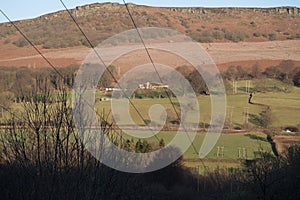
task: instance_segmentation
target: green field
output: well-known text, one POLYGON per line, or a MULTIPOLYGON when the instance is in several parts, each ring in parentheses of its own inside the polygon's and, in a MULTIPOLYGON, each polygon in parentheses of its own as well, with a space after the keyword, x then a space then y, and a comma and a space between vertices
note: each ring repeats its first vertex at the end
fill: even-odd
MULTIPOLYGON (((244 160, 250 160, 255 158, 259 158, 262 152, 267 153, 274 155, 270 144, 267 140, 267 135, 262 133, 256 132, 249 132, 245 133, 235 133, 227 134, 223 133, 212 150, 205 158, 200 160, 198 154, 204 138, 207 133, 198 133, 193 141, 193 145, 191 145, 183 155, 184 165, 188 167, 201 173, 205 172, 205 170, 211 171, 217 169, 238 168, 242 168, 244 160), (218 148, 219 150, 219 156, 218 153, 218 148)), ((152 137, 144 139, 149 143, 155 146, 159 143, 159 140, 164 139, 165 143, 167 144, 173 139, 177 132, 165 131, 160 131, 156 136, 158 137, 152 137)), ((133 140, 135 144, 139 140, 123 133, 122 138, 125 140, 133 140)))
MULTIPOLYGON (((245 112, 248 107, 249 114, 248 126, 253 127, 258 127, 263 126, 258 122, 257 122, 260 117, 260 113, 268 106, 272 109, 272 122, 271 126, 276 128, 287 126, 299 126, 300 122, 299 118, 300 114, 300 88, 294 87, 290 93, 278 92, 270 92, 264 93, 260 92, 253 95, 253 100, 254 104, 248 104, 248 94, 244 93, 240 93, 233 95, 227 95, 227 115, 226 120, 228 124, 232 124, 234 126, 243 126, 245 122, 245 112)), ((150 120, 148 113, 151 106, 157 104, 162 105, 167 111, 169 117, 175 119, 177 118, 168 99, 132 99, 132 102, 146 120, 150 120)), ((209 124, 210 120, 210 113, 211 105, 209 96, 199 96, 198 99, 200 111, 200 122, 209 124)), ((96 101, 96 110, 99 112, 103 112, 103 108, 108 114, 110 109, 110 101, 96 101)), ((140 125, 145 125, 134 109, 130 106, 130 111, 133 121, 140 125)), ((177 103, 177 99, 173 97, 172 101, 177 103)))
MULTIPOLYGON (((258 90, 261 92, 254 92, 253 99, 254 104, 248 104, 248 95, 245 91, 245 87, 246 81, 238 81, 237 94, 232 94, 232 82, 226 82, 227 96, 227 105, 226 126, 231 128, 238 127, 244 128, 245 123, 245 112, 247 108, 249 112, 248 128, 254 128, 262 126, 258 121, 261 112, 268 106, 272 109, 272 122, 271 127, 279 128, 283 128, 286 126, 293 126, 297 127, 300 126, 300 122, 299 118, 300 114, 300 88, 287 85, 275 80, 267 80, 267 82, 260 80, 251 81, 251 86, 250 91, 254 91, 258 90), (268 84, 263 87, 264 84, 268 84)), ((164 107, 167 113, 169 118, 175 120, 177 117, 172 106, 167 98, 162 98, 160 99, 131 99, 132 102, 146 121, 150 121, 150 118, 148 114, 149 110, 153 105, 158 104, 164 107)), ((211 117, 210 113, 211 111, 211 105, 210 96, 199 95, 198 98, 200 114, 200 124, 209 124, 211 117)), ((106 94, 98 91, 96 94, 96 99, 95 110, 99 113, 101 113, 108 116, 109 121, 113 119, 110 113, 111 108, 111 101, 100 101, 99 99, 106 94)), ((139 125, 146 125, 132 106, 130 106, 130 113, 134 122, 139 125)), ((22 109, 22 105, 13 103, 10 107, 14 110, 22 109)), ((176 98, 172 98, 172 102, 176 105, 176 109, 180 112, 180 108, 178 105, 178 101, 176 98)), ((70 90, 69 99, 72 96, 70 90)), ((4 115, 10 113, 4 111, 4 115)))
POLYGON ((228 106, 233 106, 233 123, 238 124, 242 124, 243 116, 243 110, 245 107, 249 107, 250 119, 249 121, 251 125, 256 127, 261 125, 254 122, 253 118, 259 117, 259 113, 265 109, 268 105, 272 111, 272 122, 271 126, 274 127, 296 126, 296 127, 300 125, 300 119, 299 121, 300 111, 300 88, 289 85, 276 80, 267 79, 265 80, 257 80, 251 81, 250 91, 254 91, 253 100, 254 104, 248 104, 247 102, 248 94, 246 94, 245 89, 246 81, 237 81, 238 88, 237 89, 237 94, 232 95, 232 90, 226 91, 230 94, 227 96, 228 106))
MULTIPOLYGON (((239 86, 236 94, 232 94, 232 90, 227 90, 227 113, 225 126, 232 128, 240 128, 248 130, 255 129, 259 130, 255 132, 237 133, 223 133, 214 147, 204 160, 205 165, 213 169, 218 167, 223 168, 233 167, 238 168, 242 166, 240 161, 244 159, 253 159, 258 156, 260 151, 267 152, 273 154, 271 146, 266 137, 258 128, 263 128, 260 122, 261 114, 267 107, 270 107, 272 112, 272 122, 270 127, 275 128, 279 131, 282 128, 289 126, 299 127, 300 123, 299 117, 300 115, 300 88, 285 85, 277 81, 269 80, 266 86, 263 82, 251 82, 251 86, 250 91, 260 90, 259 92, 255 92, 252 100, 255 104, 249 104, 248 101, 249 94, 245 92, 245 81, 238 81, 239 86), (245 126, 246 117, 245 114, 247 108, 249 113, 247 126, 245 126), (247 156, 239 160, 239 150, 242 157, 245 151, 247 156), (219 147, 219 156, 217 156, 218 152, 219 147)), ((152 105, 159 104, 165 108, 170 118, 177 118, 168 99, 132 99, 132 103, 136 106, 143 118, 150 121, 148 113, 152 105)), ((197 151, 196 152, 192 146, 184 153, 185 165, 192 168, 195 168, 202 165, 198 157, 198 153, 202 144, 205 133, 198 133, 193 143, 197 151)), ((210 124, 210 113, 211 105, 210 96, 198 96, 200 112, 200 127, 204 124, 210 124)), ((151 143, 158 143, 158 140, 164 138, 166 145, 172 140, 177 132, 165 131, 158 133, 156 138, 153 137, 146 140, 151 143)), ((108 115, 111 106, 110 101, 96 101, 96 108, 98 112, 104 112, 108 115)), ((130 113, 133 120, 137 125, 144 125, 144 123, 133 108, 130 106, 130 113)), ((175 104, 178 102, 176 98, 171 99, 175 104)), ((111 113, 108 118, 112 120, 111 113)), ((138 140, 134 138, 135 143, 138 140)), ((100 97, 101 93, 96 96, 100 97)), ((176 109, 180 109, 177 105, 176 109)))
MULTIPOLYGON (((260 151, 267 152, 272 154, 272 150, 270 145, 266 138, 266 134, 255 132, 251 132, 247 133, 236 133, 228 134, 222 133, 218 141, 211 151, 204 159, 211 159, 222 160, 226 161, 235 160, 239 159, 238 155, 239 153, 239 147, 240 149, 240 156, 242 156, 243 148, 246 153, 246 157, 244 159, 255 159, 255 153, 258 153, 260 151), (217 154, 219 147, 219 157, 217 154), (223 148, 223 153, 222 150, 222 146, 223 148)), ((188 148, 183 157, 185 159, 199 159, 198 153, 203 142, 204 136, 205 138, 206 133, 197 133, 192 145, 188 148)), ((152 137, 145 139, 150 143, 158 143, 160 139, 164 139, 165 143, 167 144, 173 139, 177 132, 166 131, 162 131, 155 135, 158 137, 152 137)), ((123 138, 131 139, 131 137, 123 133, 123 138)), ((135 138, 132 139, 136 142, 138 140, 135 138)))
MULTIPOLYGON (((279 91, 275 92, 255 92, 253 98, 254 104, 248 104, 248 96, 243 85, 245 85, 245 81, 239 81, 238 86, 237 94, 231 94, 231 90, 227 91, 227 113, 225 127, 244 129, 249 132, 238 133, 234 133, 230 130, 222 134, 217 143, 212 150, 203 161, 208 165, 214 167, 218 166, 222 167, 227 166, 236 167, 241 166, 239 159, 239 153, 242 159, 254 159, 260 151, 268 152, 272 153, 271 145, 266 139, 266 135, 259 129, 262 125, 258 123, 261 112, 269 106, 272 111, 272 120, 271 128, 282 128, 288 126, 292 126, 299 127, 300 123, 299 117, 300 115, 300 88, 294 87, 290 87, 288 92, 279 91), (245 127, 245 112, 247 108, 249 112, 248 124, 245 127), (250 130, 258 130, 253 132, 250 130)), ((153 105, 158 104, 164 107, 168 115, 169 120, 166 124, 173 125, 170 121, 177 118, 172 106, 167 98, 159 99, 132 99, 132 102, 146 121, 150 122, 149 110, 153 105)), ((195 150, 192 146, 184 153, 185 165, 193 167, 198 166, 200 162, 198 155, 201 146, 206 133, 197 133, 193 143, 195 150)), ((205 124, 209 124, 211 116, 210 114, 211 104, 210 96, 198 96, 200 112, 200 127, 205 124)), ((97 91, 95 109, 98 113, 102 113, 103 116, 108 117, 108 121, 112 121, 111 106, 111 101, 102 101, 98 100, 105 94, 97 91)), ((162 131, 157 134, 157 137, 152 137, 147 139, 148 142, 157 145, 160 139, 163 139, 167 145, 177 133, 173 131, 162 131)), ((134 122, 139 125, 144 126, 144 122, 131 105, 130 108, 130 113, 134 122)), ((267 87, 274 87, 278 88, 286 86, 274 81, 267 87)), ((177 110, 180 110, 177 98, 172 98, 177 110)), ((15 104, 11 107, 16 110, 23 107, 19 104, 15 104)), ((251 86, 251 90, 255 90, 255 84, 261 84, 253 82, 251 86)), ((131 136, 122 135, 123 139, 132 139, 131 136)), ((133 138, 135 143, 139 138, 133 138)))

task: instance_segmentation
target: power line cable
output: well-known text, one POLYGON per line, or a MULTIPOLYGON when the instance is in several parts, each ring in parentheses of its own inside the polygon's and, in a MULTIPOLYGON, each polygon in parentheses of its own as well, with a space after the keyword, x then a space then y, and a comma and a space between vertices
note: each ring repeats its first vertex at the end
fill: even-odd
MULTIPOLYGON (((125 6, 129 16, 137 32, 141 42, 142 43, 147 55, 148 56, 151 63, 154 69, 154 70, 158 77, 162 85, 163 83, 163 81, 153 60, 147 47, 142 36, 134 19, 129 9, 128 5, 125 0, 123 0, 123 2, 125 6)), ((164 90, 169 100, 176 115, 178 120, 180 120, 180 117, 175 105, 171 98, 171 97, 168 91, 167 91, 165 87, 164 90)), ((198 153, 198 152, 193 142, 189 136, 185 127, 183 125, 183 128, 194 150, 197 155, 198 153)))
MULTIPOLYGON (((44 55, 34 44, 23 32, 9 17, 5 14, 5 12, 0 9, 0 11, 5 18, 11 23, 22 36, 38 53, 51 67, 63 80, 64 78, 64 77, 50 61, 50 60, 45 57, 44 55)), ((0 107, 7 111, 16 118, 20 120, 21 119, 23 119, 12 112, 6 107, 0 104, 0 107)), ((95 111, 98 116, 99 116, 101 120, 105 120, 104 116, 100 115, 97 111, 95 111)), ((88 103, 87 105, 92 109, 94 110, 90 104, 88 103)))
MULTIPOLYGON (((67 11, 72 19, 86 39, 91 47, 94 51, 99 59, 104 65, 118 86, 122 91, 124 95, 128 100, 145 124, 146 124, 146 121, 133 103, 130 99, 131 98, 127 97, 124 91, 120 86, 118 82, 112 73, 106 66, 106 65, 101 57, 95 49, 91 42, 86 35, 77 22, 73 16, 70 11, 63 2, 62 0, 60 0, 60 1, 67 11)), ((0 11, 5 17, 16 29, 25 39, 51 67, 61 78, 65 78, 64 77, 56 68, 44 55, 30 40, 12 20, 0 9, 0 11)), ((161 82, 162 82, 162 80, 159 74, 150 54, 139 31, 135 22, 133 18, 125 1, 123 1, 125 5, 136 30, 137 30, 140 38, 143 44, 149 58, 154 67, 156 72, 158 75, 161 82)), ((166 93, 171 103, 178 118, 179 120, 179 115, 177 111, 173 102, 172 101, 170 96, 168 92, 166 90, 166 93)), ((17 116, 15 114, 10 111, 5 107, 1 104, 0 107, 1 107, 8 111, 15 116, 17 116)), ((158 137, 154 134, 153 134, 158 141, 159 141, 158 137)), ((193 143, 192 144, 192 145, 195 151, 196 151, 196 149, 193 143)), ((153 130, 148 126, 148 127, 153 133, 153 130)))
MULTIPOLYGON (((115 77, 112 72, 107 66, 102 58, 96 49, 81 27, 77 22, 76 20, 68 8, 63 1, 64 0, 60 0, 61 3, 73 21, 76 25, 79 30, 85 38, 88 43, 93 50, 97 57, 104 66, 111 76, 117 85, 120 89, 126 99, 128 99, 128 100, 130 104, 134 109, 138 115, 142 120, 145 125, 147 125, 147 122, 140 112, 131 100, 126 94, 123 89, 120 85, 118 81, 115 77)), ((159 141, 160 141, 159 139, 152 129, 148 126, 147 126, 148 128, 152 133, 155 138, 159 141)))
POLYGON ((49 65, 57 74, 63 78, 65 77, 56 69, 56 68, 43 54, 30 40, 19 28, 1 9, 0 8, 0 11, 5 18, 10 22, 23 37, 38 53, 49 65))

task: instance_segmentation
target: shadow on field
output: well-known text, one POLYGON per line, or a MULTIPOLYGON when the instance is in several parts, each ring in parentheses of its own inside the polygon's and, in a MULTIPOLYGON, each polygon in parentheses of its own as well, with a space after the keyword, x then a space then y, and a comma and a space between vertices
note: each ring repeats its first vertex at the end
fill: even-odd
POLYGON ((257 115, 249 113, 249 122, 257 126, 263 126, 263 121, 259 115, 257 115))
POLYGON ((268 142, 268 140, 266 138, 259 136, 251 134, 245 134, 245 136, 251 138, 249 139, 259 140, 264 142, 268 142))

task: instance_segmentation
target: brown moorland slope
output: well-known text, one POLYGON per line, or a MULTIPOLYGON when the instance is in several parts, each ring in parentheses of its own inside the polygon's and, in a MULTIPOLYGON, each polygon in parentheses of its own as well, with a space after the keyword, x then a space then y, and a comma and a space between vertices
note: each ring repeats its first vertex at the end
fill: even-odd
MULTIPOLYGON (((163 27, 173 29, 192 37, 196 41, 200 42, 221 69, 224 69, 231 65, 240 65, 250 67, 257 62, 262 68, 277 64, 283 60, 294 60, 298 66, 300 59, 299 47, 300 41, 300 8, 291 7, 271 8, 163 8, 143 6, 131 4, 129 6, 138 27, 163 27)), ((68 15, 66 11, 60 11, 55 13, 48 14, 34 19, 19 21, 15 23, 41 50, 57 67, 63 67, 72 64, 80 64, 85 57, 90 51, 87 42, 68 15)), ((124 5, 116 3, 99 3, 74 8, 71 12, 94 45, 113 35, 133 28, 132 24, 124 5)), ((43 67, 48 66, 20 35, 10 23, 1 23, 0 28, 0 66, 14 66, 43 67)), ((128 65, 134 64, 129 61, 128 65)))

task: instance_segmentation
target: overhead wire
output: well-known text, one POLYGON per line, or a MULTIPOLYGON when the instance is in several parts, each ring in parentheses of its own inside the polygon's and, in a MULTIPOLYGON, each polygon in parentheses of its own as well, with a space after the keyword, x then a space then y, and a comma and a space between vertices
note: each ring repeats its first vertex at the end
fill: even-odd
MULTIPOLYGON (((130 13, 129 7, 125 0, 123 0, 123 2, 125 6, 129 16, 138 35, 143 46, 150 61, 154 69, 154 70, 158 77, 161 84, 163 84, 163 81, 153 60, 147 47, 143 38, 141 34, 131 12, 130 13)), ((166 89, 167 88, 163 88, 168 98, 169 102, 170 102, 175 113, 177 117, 177 120, 180 120, 181 116, 180 118, 178 111, 176 109, 175 103, 173 102, 169 93, 166 89)), ((185 132, 192 146, 195 153, 198 154, 198 152, 193 142, 189 136, 187 131, 184 125, 183 126, 184 132, 185 132)))
POLYGON ((56 68, 43 54, 31 41, 19 28, 1 9, 0 8, 0 11, 2 14, 14 27, 23 37, 36 51, 49 65, 60 77, 61 75, 61 78, 65 78, 64 77, 56 68))
POLYGON ((121 91, 124 96, 129 102, 130 104, 138 115, 142 120, 143 122, 152 133, 152 134, 156 139, 158 142, 160 141, 158 137, 151 128, 152 127, 147 126, 147 120, 143 117, 141 113, 132 101, 127 95, 124 91, 124 90, 120 85, 118 81, 110 69, 108 68, 103 59, 98 52, 95 47, 87 36, 86 34, 76 20, 68 8, 63 1, 64 0, 60 0, 61 3, 73 21, 74 22, 81 33, 85 38, 89 45, 93 50, 99 60, 103 65, 109 73, 118 87, 121 91))
MULTIPOLYGON (((0 11, 2 14, 13 26, 21 35, 34 49, 49 65, 54 71, 56 73, 63 79, 64 79, 64 77, 59 71, 56 66, 52 63, 50 61, 34 44, 14 22, 7 16, 5 12, 0 9, 0 11)), ((18 119, 21 120, 22 118, 11 111, 6 107, 4 105, 0 104, 0 107, 4 109, 4 110, 8 112, 13 116, 18 119)), ((97 115, 102 119, 100 120, 105 120, 103 116, 98 113, 98 111, 95 111, 97 115)), ((93 109, 91 105, 88 103, 87 105, 93 109)), ((118 131, 117 134, 119 135, 118 131)))
MULTIPOLYGON (((13 26, 22 36, 35 50, 49 65, 61 78, 65 78, 64 77, 56 68, 44 55, 33 43, 23 32, 6 14, 1 8, 0 11, 5 18, 9 21, 9 23, 13 25, 13 26)), ((14 117, 20 120, 23 119, 17 115, 11 111, 11 110, 4 106, 5 105, 0 104, 0 107, 9 113, 14 117)))
MULTIPOLYGON (((60 1, 80 31, 95 53, 98 58, 106 68, 106 70, 107 70, 123 93, 126 98, 128 99, 130 104, 134 109, 145 124, 146 124, 146 121, 137 108, 127 95, 125 93, 120 86, 117 80, 114 76, 112 72, 108 69, 104 61, 97 51, 96 50, 94 46, 91 42, 74 17, 62 0, 60 0, 60 1)), ((50 61, 31 41, 14 22, 0 9, 0 11, 2 14, 15 28, 24 38, 35 50, 49 65, 61 78, 65 78, 50 61)), ((125 6, 132 22, 139 36, 148 56, 158 76, 161 83, 163 83, 162 79, 157 69, 145 43, 137 26, 126 2, 123 0, 125 6)), ((166 91, 167 96, 178 118, 179 119, 180 119, 179 114, 176 109, 175 105, 171 98, 169 93, 166 91)), ((195 152, 197 153, 197 151, 193 143, 188 135, 187 135, 191 143, 195 152)), ((12 114, 16 117, 16 115, 10 112, 7 108, 2 105, 0 105, 3 109, 7 110, 12 114)), ((155 135, 157 134, 153 134, 158 141, 159 141, 159 138, 155 135)), ((153 130, 148 126, 147 126, 152 133, 153 133, 153 130)), ((184 129, 186 133, 187 134, 185 127, 184 128, 184 129)), ((204 162, 201 159, 202 163, 204 162)))

